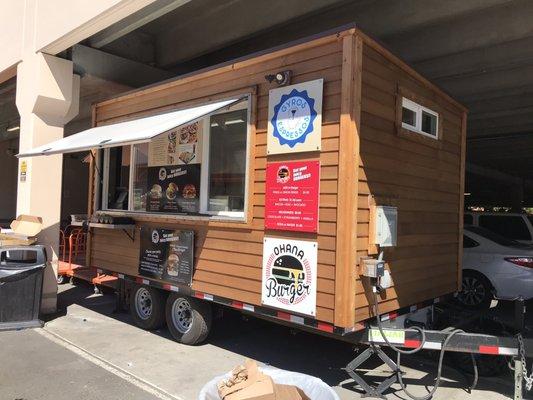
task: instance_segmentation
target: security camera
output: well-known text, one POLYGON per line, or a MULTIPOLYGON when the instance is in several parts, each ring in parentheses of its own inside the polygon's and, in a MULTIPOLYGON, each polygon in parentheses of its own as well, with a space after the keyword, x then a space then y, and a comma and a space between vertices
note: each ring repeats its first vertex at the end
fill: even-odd
POLYGON ((281 71, 274 74, 270 74, 265 76, 265 79, 270 83, 274 82, 274 81, 280 86, 284 86, 290 83, 292 72, 291 70, 284 70, 286 71, 281 71))

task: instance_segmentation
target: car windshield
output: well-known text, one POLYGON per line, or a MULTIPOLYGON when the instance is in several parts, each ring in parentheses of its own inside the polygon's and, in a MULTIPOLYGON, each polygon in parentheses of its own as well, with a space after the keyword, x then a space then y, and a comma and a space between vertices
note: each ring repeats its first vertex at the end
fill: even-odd
POLYGON ((478 235, 496 243, 503 246, 512 247, 530 247, 520 243, 514 240, 506 238, 492 231, 479 227, 471 226, 467 226, 469 227, 465 227, 465 230, 472 232, 478 235))

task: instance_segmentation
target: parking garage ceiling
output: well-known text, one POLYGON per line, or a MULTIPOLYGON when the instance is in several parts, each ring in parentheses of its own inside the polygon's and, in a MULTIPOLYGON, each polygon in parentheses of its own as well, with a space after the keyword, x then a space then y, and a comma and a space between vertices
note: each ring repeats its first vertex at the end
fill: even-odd
POLYGON ((267 2, 260 0, 192 0, 181 4, 159 18, 154 19, 114 43, 126 43, 140 38, 152 44, 152 66, 179 74, 218 63, 345 24, 354 22, 365 32, 378 40, 393 52, 469 108, 467 154, 467 159, 472 165, 467 172, 480 178, 468 180, 477 193, 486 189, 485 179, 492 179, 500 194, 510 191, 501 189, 502 184, 514 189, 518 182, 525 180, 526 195, 530 187, 533 200, 533 128, 533 0, 368 0, 350 1, 328 0, 272 0, 267 2))
MULTIPOLYGON (((355 24, 469 108, 467 159, 472 165, 468 173, 489 179, 493 178, 505 185, 515 186, 521 180, 526 182, 525 190, 531 187, 531 199, 533 203, 533 123, 533 0, 354 0, 350 1, 330 0, 159 0, 151 6, 88 39, 70 53, 82 74, 99 76, 132 87, 143 85, 231 59, 349 23, 355 24), (91 66, 91 50, 99 61, 91 66), (103 64, 105 54, 114 59, 103 64), (129 61, 134 72, 127 75, 129 61)), ((472 188, 483 179, 469 179, 472 188)))

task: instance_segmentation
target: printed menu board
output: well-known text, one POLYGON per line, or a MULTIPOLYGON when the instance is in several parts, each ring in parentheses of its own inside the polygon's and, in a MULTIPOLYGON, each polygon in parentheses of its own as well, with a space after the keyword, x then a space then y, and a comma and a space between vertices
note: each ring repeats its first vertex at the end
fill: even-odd
POLYGON ((142 227, 140 234, 140 248, 139 275, 159 279, 166 281, 190 285, 192 284, 193 266, 194 232, 186 230, 172 230, 146 227, 142 227))
POLYGON ((316 233, 318 229, 320 168, 319 161, 301 161, 297 162, 268 163, 266 169, 265 223, 267 229, 295 231, 316 233))
POLYGON ((151 212, 182 213, 199 213, 200 178, 201 168, 199 164, 192 165, 174 166, 148 167, 147 181, 148 185, 148 189, 146 205, 146 211, 151 212))
POLYGON ((189 124, 170 130, 159 135, 152 139, 149 144, 148 161, 148 166, 182 165, 195 164, 201 163, 201 135, 203 128, 203 121, 199 120, 189 124))

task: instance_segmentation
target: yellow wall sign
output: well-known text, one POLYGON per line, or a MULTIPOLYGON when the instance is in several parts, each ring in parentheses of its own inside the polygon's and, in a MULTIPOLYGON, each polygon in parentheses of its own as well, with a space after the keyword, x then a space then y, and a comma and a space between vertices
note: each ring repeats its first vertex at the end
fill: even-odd
POLYGON ((21 182, 25 182, 26 181, 27 173, 27 162, 25 161, 21 161, 20 168, 20 180, 21 182))

